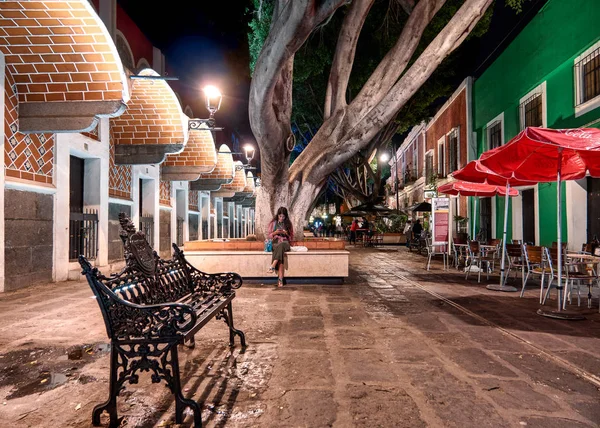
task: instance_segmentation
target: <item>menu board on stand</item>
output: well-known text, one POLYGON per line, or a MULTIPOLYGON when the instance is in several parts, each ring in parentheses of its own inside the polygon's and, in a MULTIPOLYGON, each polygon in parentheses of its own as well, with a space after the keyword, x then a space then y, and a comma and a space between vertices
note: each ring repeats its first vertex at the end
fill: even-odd
POLYGON ((439 198, 432 198, 432 208, 431 227, 432 245, 444 245, 448 243, 449 235, 449 198, 445 197, 439 198))

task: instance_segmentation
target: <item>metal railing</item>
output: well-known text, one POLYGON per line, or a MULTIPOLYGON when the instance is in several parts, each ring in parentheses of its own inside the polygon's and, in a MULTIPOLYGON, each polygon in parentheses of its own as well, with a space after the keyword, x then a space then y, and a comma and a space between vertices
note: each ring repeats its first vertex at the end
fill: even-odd
POLYGON ((85 210, 84 213, 71 212, 69 219, 69 261, 76 261, 79 255, 84 255, 88 260, 97 258, 98 248, 98 215, 96 210, 85 210))
POLYGON ((154 220, 153 216, 146 216, 142 215, 140 218, 140 225, 139 230, 143 232, 150 247, 154 248, 154 220))
POLYGON ((184 245, 184 236, 183 232, 184 228, 184 219, 179 217, 177 219, 177 227, 176 244, 180 247, 184 245))

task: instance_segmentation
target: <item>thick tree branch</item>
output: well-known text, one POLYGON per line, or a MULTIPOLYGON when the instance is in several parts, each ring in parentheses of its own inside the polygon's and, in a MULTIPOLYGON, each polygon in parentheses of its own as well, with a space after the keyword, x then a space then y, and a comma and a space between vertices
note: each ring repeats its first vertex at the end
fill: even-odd
MULTIPOLYGON (((336 144, 323 145, 318 147, 312 143, 307 148, 298 158, 290 170, 290 178, 294 177, 292 169, 300 159, 298 167, 302 169, 304 175, 309 174, 315 177, 327 176, 338 165, 346 161, 369 143, 383 127, 391 121, 406 102, 411 98, 445 58, 452 52, 469 33, 483 15, 493 0, 466 0, 444 28, 429 45, 415 62, 376 107, 375 107, 361 120, 341 124, 335 129, 329 130, 330 135, 335 135, 336 144), (311 150, 313 147, 321 152, 318 156, 311 150)), ((321 138, 320 132, 328 126, 327 120, 323 127, 315 136, 314 140, 321 138)), ((343 121, 349 120, 347 115, 343 121)))
POLYGON ((415 6, 415 0, 396 0, 400 5, 405 12, 409 15, 411 14, 415 6))
POLYGON ((360 118, 380 102, 401 76, 418 46, 423 32, 438 10, 442 7, 446 0, 420 0, 409 17, 399 37, 394 46, 384 57, 356 97, 352 102, 350 107, 354 112, 350 115, 354 118, 360 118))
POLYGON ((346 106, 346 93, 351 72, 354 61, 357 43, 363 26, 370 9, 375 0, 355 0, 346 14, 339 35, 335 53, 332 64, 326 92, 324 112, 324 119, 329 118, 333 112, 346 106))
POLYGON ((379 127, 376 125, 388 123, 431 75, 439 65, 453 50, 457 48, 473 29, 485 12, 493 0, 466 0, 444 28, 427 47, 402 78, 394 85, 392 89, 382 100, 354 129, 354 135, 361 134, 357 130, 370 124, 375 124, 375 130, 379 127))
POLYGON ((287 113, 287 109, 281 109, 280 106, 291 104, 291 90, 277 90, 278 86, 288 83, 287 77, 291 77, 294 54, 304 43, 315 27, 343 4, 347 0, 328 0, 320 3, 316 0, 279 0, 275 6, 271 29, 257 60, 250 90, 249 116, 251 127, 260 147, 261 152, 266 145, 280 144, 285 138, 289 128, 289 117, 285 118, 283 123, 279 122, 287 113), (289 97, 289 100, 275 99, 275 97, 289 97))

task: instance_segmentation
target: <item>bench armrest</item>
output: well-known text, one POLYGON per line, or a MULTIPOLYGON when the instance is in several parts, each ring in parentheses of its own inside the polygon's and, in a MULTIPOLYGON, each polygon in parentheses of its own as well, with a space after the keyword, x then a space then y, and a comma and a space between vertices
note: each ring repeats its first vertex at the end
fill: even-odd
POLYGON ((241 287, 243 282, 242 278, 239 274, 232 272, 210 274, 200 271, 189 263, 185 257, 183 251, 173 242, 173 256, 186 266, 190 276, 194 284, 194 288, 193 292, 227 292, 241 287))
POLYGON ((210 274, 200 271, 188 263, 188 268, 193 281, 197 289, 193 291, 229 291, 233 289, 237 289, 241 287, 243 283, 242 277, 238 274, 234 272, 210 274))

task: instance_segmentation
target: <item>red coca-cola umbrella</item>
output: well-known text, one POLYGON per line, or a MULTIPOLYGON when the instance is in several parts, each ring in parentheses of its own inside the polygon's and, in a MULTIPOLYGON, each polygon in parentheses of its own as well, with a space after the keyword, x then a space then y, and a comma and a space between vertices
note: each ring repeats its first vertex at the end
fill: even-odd
MULTIPOLYGON (((562 203, 560 189, 562 180, 575 180, 583 178, 588 174, 593 177, 600 177, 600 129, 591 128, 569 129, 551 129, 532 127, 528 127, 506 144, 482 154, 479 160, 482 166, 489 168, 492 172, 508 180, 525 180, 539 182, 557 182, 557 239, 558 249, 562 248, 561 243, 561 207, 562 203)), ((566 292, 563 300, 561 299, 562 283, 560 279, 562 274, 562 252, 558 250, 558 308, 560 312, 566 305, 566 292)), ((542 311, 537 311, 543 315, 548 315, 542 311)))
MULTIPOLYGON (((460 195, 465 196, 486 197, 490 197, 498 195, 502 196, 506 195, 506 189, 504 186, 492 185, 485 183, 481 183, 461 181, 454 181, 443 185, 438 188, 438 192, 441 193, 455 196, 460 195)), ((509 196, 518 196, 519 192, 515 189, 509 189, 509 196)))
MULTIPOLYGON (((499 175, 484 165, 483 166, 479 160, 475 160, 470 162, 461 169, 452 174, 455 179, 468 182, 499 186, 504 186, 504 195, 508 194, 512 196, 512 191, 511 187, 518 186, 533 185, 537 182, 523 180, 519 180, 513 177, 506 178, 499 175)), ((497 291, 507 291, 514 292, 519 291, 514 287, 507 287, 505 284, 505 269, 506 249, 507 229, 508 207, 508 198, 505 198, 503 231, 502 250, 501 268, 500 273, 500 281, 499 285, 488 285, 486 288, 497 291)), ((476 198, 475 204, 478 202, 476 198)), ((475 231, 472 235, 475 236, 475 231)), ((476 211, 476 204, 474 208, 476 211)))
MULTIPOLYGON (((438 192, 444 194, 456 196, 460 195, 476 197, 475 201, 474 212, 476 212, 477 202, 479 197, 492 197, 498 195, 505 196, 507 191, 508 190, 510 196, 518 196, 519 193, 516 189, 507 189, 503 186, 492 185, 485 183, 481 183, 462 181, 452 181, 454 182, 446 183, 438 188, 438 192)), ((472 236, 475 237, 476 216, 474 214, 473 219, 472 236)))

